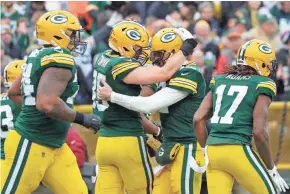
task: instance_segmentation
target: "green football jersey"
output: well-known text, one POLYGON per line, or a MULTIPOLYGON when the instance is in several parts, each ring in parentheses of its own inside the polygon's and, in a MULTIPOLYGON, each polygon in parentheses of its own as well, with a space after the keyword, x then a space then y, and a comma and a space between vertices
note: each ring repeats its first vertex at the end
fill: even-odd
POLYGON ((1 159, 3 159, 5 158, 4 153, 4 143, 9 131, 10 130, 14 128, 14 124, 16 119, 20 112, 21 109, 22 108, 17 105, 10 99, 6 93, 2 93, 0 97, 1 105, 1 159))
POLYGON ((208 145, 215 144, 251 144, 253 128, 253 113, 257 98, 260 95, 266 95, 273 99, 276 93, 276 84, 269 78, 256 75, 248 76, 240 76, 229 74, 230 75, 222 74, 213 78, 209 86, 213 95, 213 115, 211 119, 212 127, 207 142, 208 145))
POLYGON ((178 71, 174 75, 167 83, 166 86, 167 87, 175 89, 189 93, 189 95, 183 99, 176 103, 168 107, 164 108, 160 110, 160 117, 163 130, 164 141, 177 142, 186 144, 195 142, 196 138, 193 127, 193 117, 195 113, 199 107, 205 95, 205 90, 206 88, 205 81, 202 74, 193 66, 184 66, 178 71))
POLYGON ((118 55, 113 55, 112 51, 108 50, 100 54, 96 57, 96 61, 94 69, 93 96, 93 106, 94 114, 98 115, 101 118, 102 122, 100 133, 101 136, 139 136, 144 135, 144 131, 141 122, 141 118, 139 113, 134 111, 129 110, 119 105, 98 99, 96 94, 96 90, 101 84, 100 80, 105 79, 115 92, 131 96, 137 96, 140 94, 141 88, 139 85, 126 84, 123 80, 130 72, 142 65, 136 60, 131 58, 121 57, 118 55))
POLYGON ((55 48, 43 48, 34 50, 28 57, 26 62, 25 69, 22 75, 22 109, 16 121, 15 127, 16 131, 24 137, 33 142, 50 147, 59 147, 64 144, 66 136, 71 124, 70 122, 58 120, 48 117, 46 114, 41 112, 36 109, 36 98, 39 82, 42 74, 47 68, 52 67, 65 68, 72 71, 72 79, 68 83, 66 88, 60 97, 69 107, 73 108, 74 97, 77 95, 78 89, 77 74, 73 56, 69 50, 57 47, 55 48))

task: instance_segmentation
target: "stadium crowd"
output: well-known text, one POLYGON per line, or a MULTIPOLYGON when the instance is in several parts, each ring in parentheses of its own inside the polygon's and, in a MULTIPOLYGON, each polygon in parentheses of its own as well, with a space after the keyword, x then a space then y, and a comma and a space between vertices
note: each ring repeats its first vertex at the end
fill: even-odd
POLYGON ((253 38, 258 38, 269 42, 276 51, 279 64, 277 75, 275 79, 277 86, 277 95, 276 100, 283 100, 287 97, 286 93, 290 77, 290 1, 279 1, 267 2, 257 1, 243 2, 245 1, 233 2, 229 1, 225 2, 164 2, 160 1, 152 2, 146 2, 142 1, 134 2, 87 1, 81 2, 36 1, 26 2, 22 1, 16 2, 11 1, 7 2, 1 1, 1 88, 4 92, 3 81, 3 69, 12 60, 25 58, 33 49, 37 48, 37 41, 35 37, 35 24, 38 18, 47 11, 58 9, 62 9, 67 10, 78 16, 82 24, 85 28, 86 32, 81 38, 89 42, 85 55, 76 57, 76 63, 78 67, 78 78, 80 86, 79 92, 76 98, 76 104, 91 104, 92 89, 93 62, 94 56, 99 53, 108 49, 107 41, 111 30, 114 25, 124 19, 133 19, 145 25, 148 32, 151 37, 159 30, 165 27, 183 27, 193 32, 199 42, 198 46, 192 54, 191 59, 195 61, 200 67, 203 73, 207 83, 211 80, 212 76, 223 72, 226 65, 235 63, 236 55, 239 47, 246 41, 253 38))

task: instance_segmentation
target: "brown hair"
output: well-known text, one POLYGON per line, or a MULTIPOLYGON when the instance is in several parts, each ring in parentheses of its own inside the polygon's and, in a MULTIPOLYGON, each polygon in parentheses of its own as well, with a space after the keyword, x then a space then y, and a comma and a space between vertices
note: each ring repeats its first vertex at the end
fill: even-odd
POLYGON ((244 76, 249 75, 258 75, 257 71, 253 68, 251 66, 245 65, 228 65, 225 70, 224 74, 231 74, 244 76))

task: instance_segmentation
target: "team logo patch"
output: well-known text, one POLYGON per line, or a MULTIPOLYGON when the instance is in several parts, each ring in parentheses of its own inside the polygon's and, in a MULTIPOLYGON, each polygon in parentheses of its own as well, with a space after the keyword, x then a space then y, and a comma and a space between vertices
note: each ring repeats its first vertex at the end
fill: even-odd
POLYGON ((127 36, 131 39, 137 41, 141 39, 141 35, 138 31, 134 30, 128 30, 126 33, 127 36))
POLYGON ((259 46, 259 50, 264 53, 268 54, 272 53, 272 50, 268 45, 262 44, 259 46))
POLYGON ((165 43, 171 42, 172 41, 176 38, 176 34, 173 32, 169 32, 165 34, 161 37, 161 41, 165 43))
POLYGON ((60 14, 56 15, 55 15, 50 18, 51 22, 57 24, 61 24, 67 22, 65 21, 69 21, 68 20, 67 16, 60 14))

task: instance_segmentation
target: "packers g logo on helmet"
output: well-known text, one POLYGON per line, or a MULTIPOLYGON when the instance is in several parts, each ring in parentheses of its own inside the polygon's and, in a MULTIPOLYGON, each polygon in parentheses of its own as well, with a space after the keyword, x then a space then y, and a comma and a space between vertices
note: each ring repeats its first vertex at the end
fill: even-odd
POLYGON ((171 42, 172 41, 176 38, 176 34, 173 32, 169 32, 167 33, 162 36, 161 37, 161 41, 165 43, 171 42))
POLYGON ((272 49, 267 45, 266 44, 262 44, 259 46, 259 50, 264 53, 268 54, 272 53, 272 49))
POLYGON ((137 41, 141 39, 141 35, 138 31, 134 30, 128 30, 126 33, 127 36, 131 39, 137 41))
POLYGON ((59 14, 57 15, 55 15, 50 18, 50 19, 52 23, 61 24, 67 22, 65 21, 69 21, 68 20, 67 16, 59 14))

